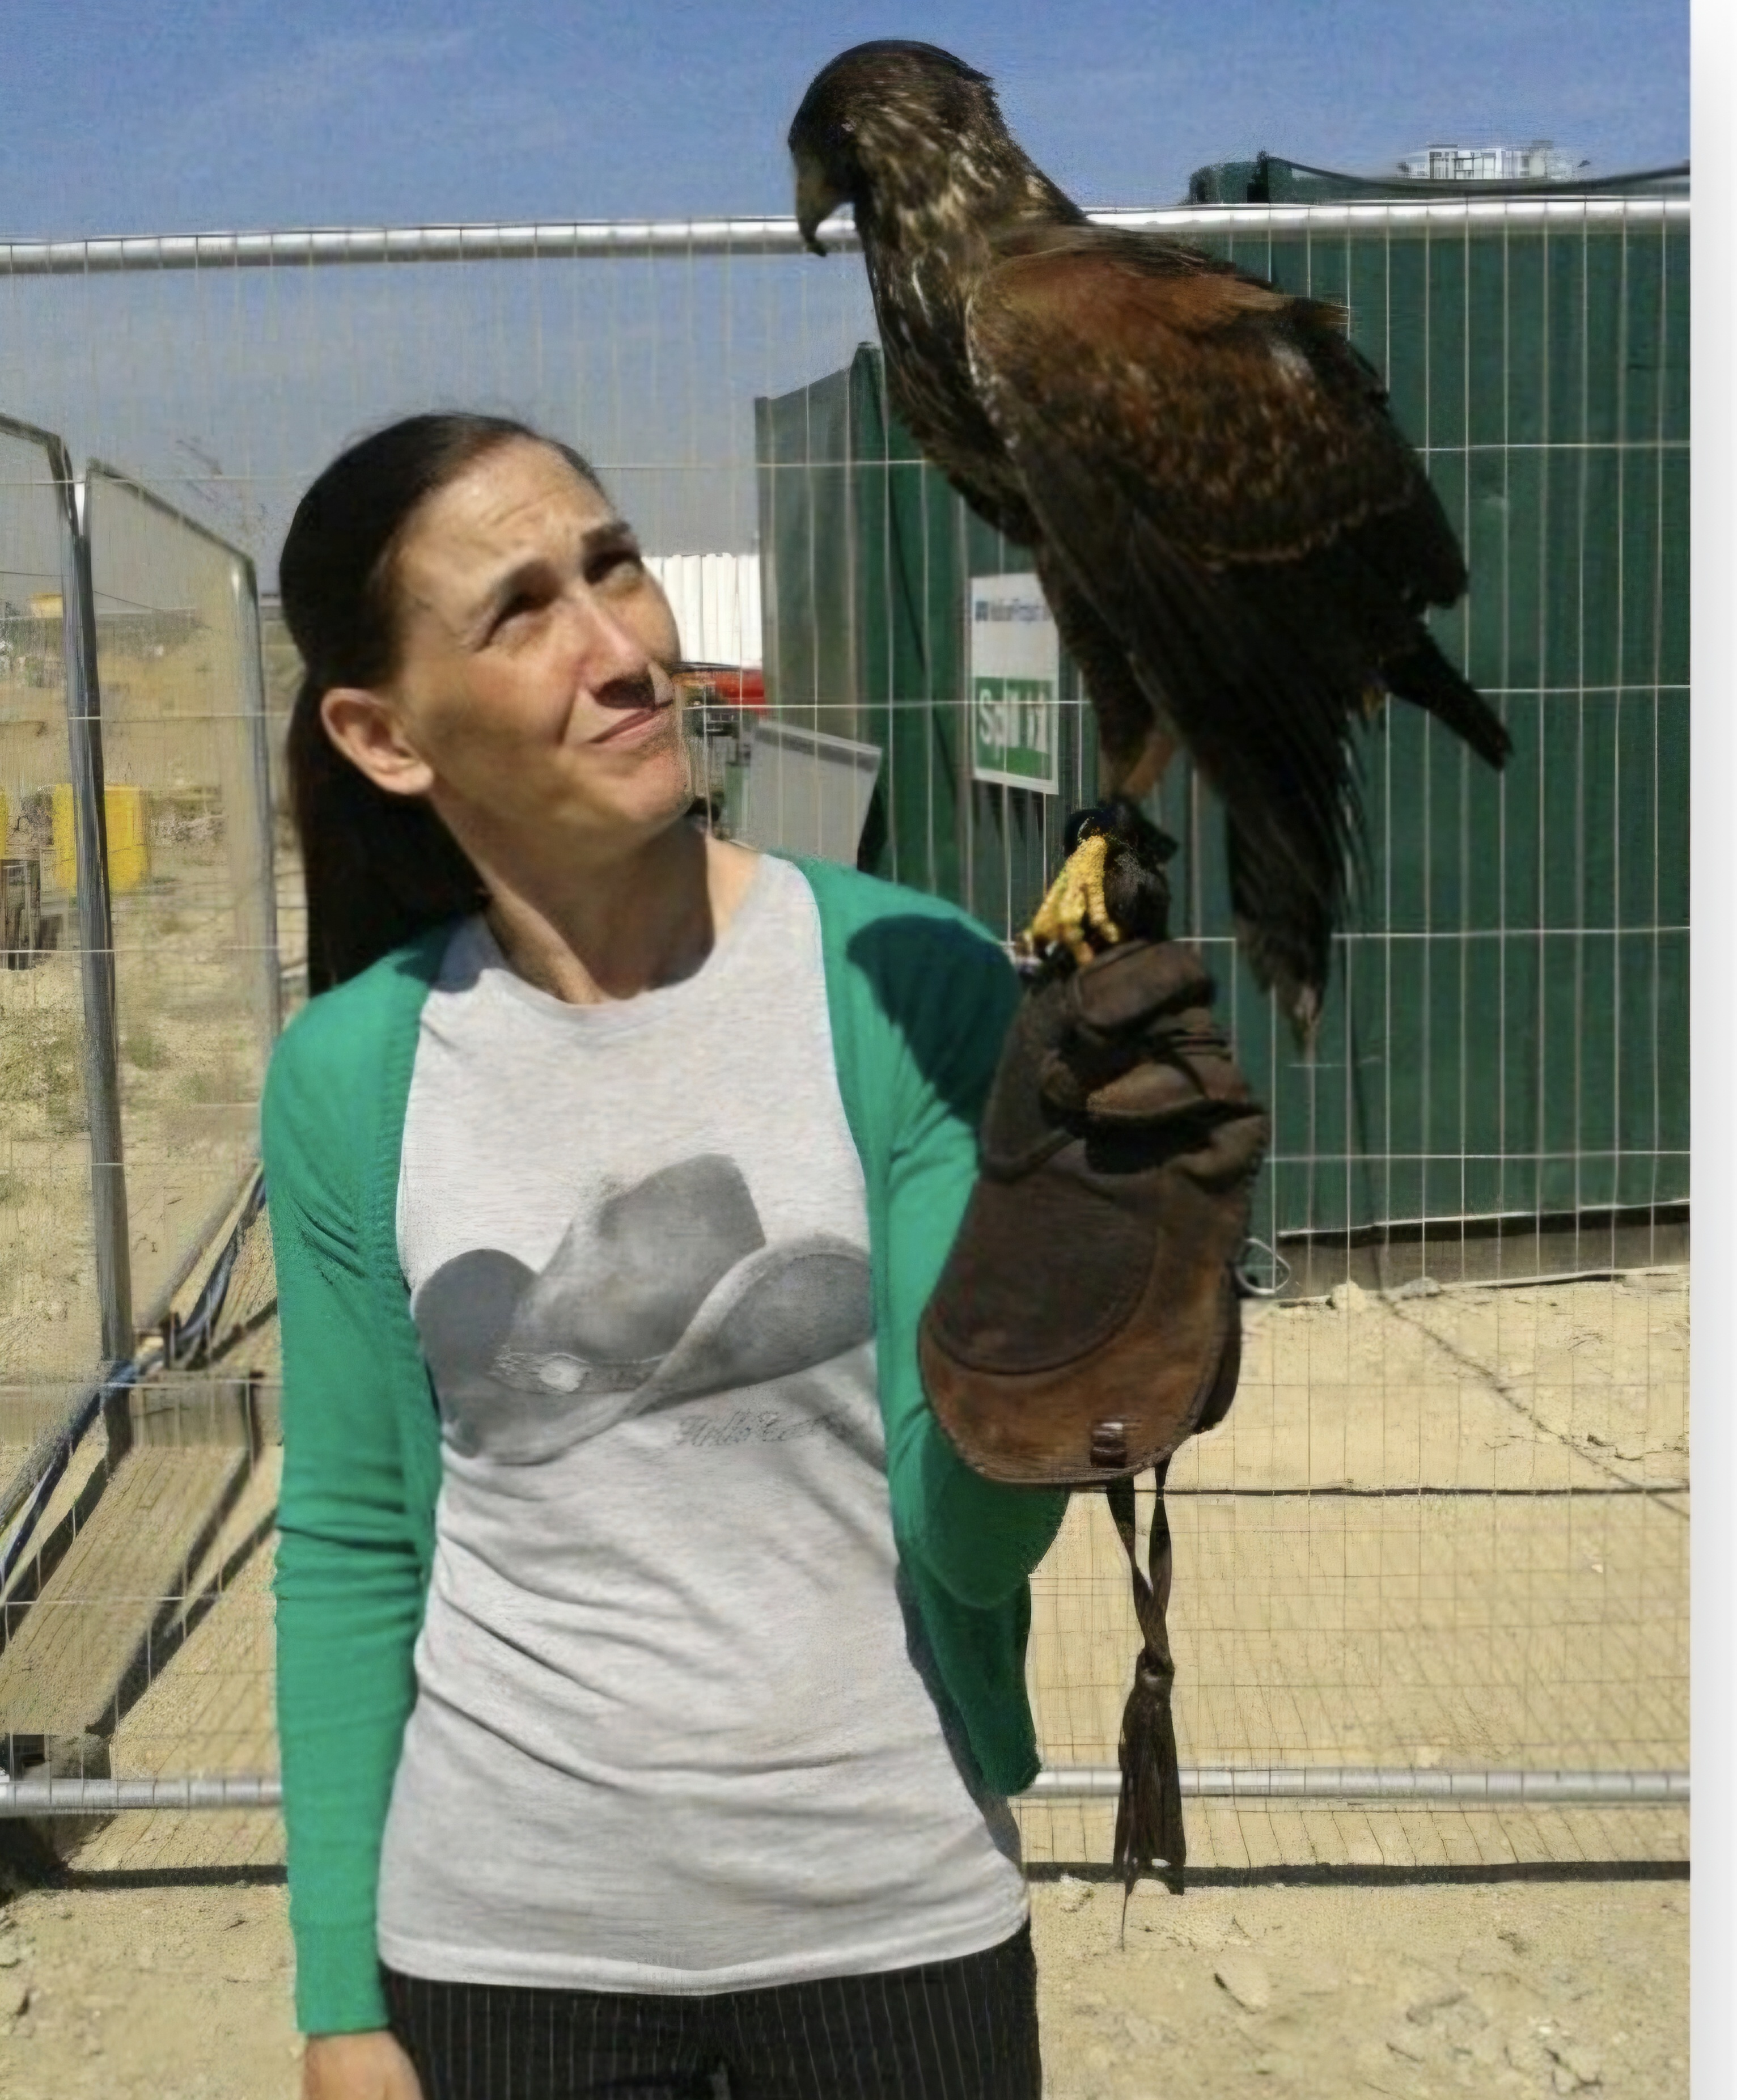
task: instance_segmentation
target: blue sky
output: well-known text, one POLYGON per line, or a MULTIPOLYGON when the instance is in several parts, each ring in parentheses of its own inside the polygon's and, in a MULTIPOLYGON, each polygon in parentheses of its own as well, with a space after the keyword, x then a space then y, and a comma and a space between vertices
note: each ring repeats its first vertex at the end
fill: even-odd
POLYGON ((1554 138, 1609 173, 1686 157, 1689 136, 1689 24, 1686 0, 1225 0, 1216 6, 929 0, 924 7, 738 0, 738 5, 599 7, 579 0, 494 0, 490 7, 394 0, 364 10, 337 0, 7 0, 0 20, 0 233, 13 238, 240 226, 784 212, 790 207, 783 135, 807 79, 834 52, 870 35, 919 35, 943 43, 995 76, 1015 132, 1055 177, 1087 205, 1174 202, 1193 166, 1263 148, 1319 164, 1373 171, 1426 140, 1554 138))

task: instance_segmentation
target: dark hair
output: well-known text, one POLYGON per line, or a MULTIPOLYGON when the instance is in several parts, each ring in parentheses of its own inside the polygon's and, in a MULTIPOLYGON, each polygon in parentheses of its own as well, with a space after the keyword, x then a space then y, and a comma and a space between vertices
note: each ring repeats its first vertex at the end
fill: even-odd
POLYGON ((307 908, 307 976, 311 995, 342 982, 421 931, 480 908, 487 894, 477 870, 426 801, 382 791, 330 742, 320 715, 321 701, 334 686, 379 686, 396 672, 400 639, 393 563, 406 527, 420 506, 497 446, 522 439, 550 446, 600 492, 599 479, 578 452, 511 418, 456 412, 419 415, 394 422, 346 449, 313 483, 298 505, 280 555, 280 585, 284 616, 305 668, 287 732, 287 761, 291 809, 302 850, 307 908))

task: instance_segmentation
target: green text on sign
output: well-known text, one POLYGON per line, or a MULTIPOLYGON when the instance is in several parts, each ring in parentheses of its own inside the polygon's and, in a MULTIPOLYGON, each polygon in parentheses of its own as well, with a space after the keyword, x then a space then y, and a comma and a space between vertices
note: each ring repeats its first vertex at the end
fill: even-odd
POLYGON ((979 677, 973 682, 975 751, 973 771, 977 778, 1055 791, 1056 694, 1051 682, 1028 678, 979 677))

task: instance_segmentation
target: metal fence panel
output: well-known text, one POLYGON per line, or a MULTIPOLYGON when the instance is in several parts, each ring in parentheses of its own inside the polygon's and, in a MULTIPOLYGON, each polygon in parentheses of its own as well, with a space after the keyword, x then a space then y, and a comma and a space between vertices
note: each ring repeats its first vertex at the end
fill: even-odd
POLYGON ((11 1478, 40 1434, 63 1412, 73 1385, 92 1372, 103 1352, 103 1325, 96 1268, 90 1129, 85 1084, 86 1031, 79 920, 53 844, 56 795, 69 796, 73 770, 68 730, 63 562, 64 496, 46 445, 0 426, 0 854, 3 854, 4 965, 0 975, 0 1485, 11 1478))
POLYGON ((148 1325, 211 1238, 255 1157, 258 1100, 276 1021, 277 986, 270 822, 262 769, 264 729, 256 593, 247 558, 113 470, 93 466, 85 484, 103 714, 111 884, 134 1301, 141 1325, 148 1325))

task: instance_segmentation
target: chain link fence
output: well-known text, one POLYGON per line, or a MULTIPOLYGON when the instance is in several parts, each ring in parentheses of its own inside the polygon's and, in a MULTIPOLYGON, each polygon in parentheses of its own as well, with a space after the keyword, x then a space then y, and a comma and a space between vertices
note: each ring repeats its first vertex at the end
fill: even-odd
MULTIPOLYGON (((1242 1389, 1227 1423, 1171 1467, 1179 1738, 1201 1859, 1228 1861, 1680 1851, 1687 1745, 1686 607, 1686 199, 1214 208, 1122 217, 1219 245, 1287 284, 1343 298, 1467 541, 1474 589, 1442 633, 1519 731, 1517 762, 1499 785, 1409 721, 1372 733, 1376 897, 1335 959, 1342 996, 1305 1065, 1231 964, 1214 817, 1193 782, 1172 780, 1156 814, 1180 836, 1184 916, 1226 975, 1239 1049, 1276 1110, 1266 1225, 1282 1295, 1251 1312, 1242 1389)), ((114 787, 142 796, 140 880, 124 796, 108 820, 118 1105, 136 1305, 180 1320, 50 1483, 26 1549, 8 1509, 0 1714, 14 1809, 159 1804, 92 1841, 107 1860, 273 1854, 269 1575, 277 1450, 269 1246, 239 1184, 280 976, 300 953, 296 875, 272 768, 298 668, 270 598, 273 558, 296 495, 348 435, 398 413, 454 403, 516 412, 580 445, 656 557, 757 557, 765 706, 708 709, 715 820, 781 831, 845 808, 852 834, 827 849, 964 902, 1004 933, 1029 909, 1068 806, 1091 792, 1090 721, 1062 666, 1054 792, 973 778, 964 603, 972 579, 1019 571, 1018 551, 988 545, 889 421, 862 353, 874 326, 859 263, 805 258, 782 222, 241 236, 0 248, 0 399, 126 470, 92 470, 85 499, 104 739, 114 787), (256 1807, 194 1838, 177 1807, 256 1807), (264 710, 274 729, 264 769, 241 730, 264 710), (188 1246, 227 1251, 215 1298, 188 1246), (267 585, 256 631, 247 562, 267 585)), ((101 1355, 90 1157, 76 1083, 55 1110, 41 1045, 83 1070, 78 932, 6 981, 35 1048, 9 1033, 0 1242, 37 1264, 4 1284, 8 1458, 22 1460, 101 1355)), ((1031 1683, 1049 1771, 1021 1811, 1032 1859, 1105 1857, 1119 1712, 1137 1642, 1119 1546, 1096 1498, 1080 1498, 1036 1583, 1031 1683)), ((54 488, 0 443, 0 566, 9 572, 0 786, 55 910, 52 790, 69 778, 61 628, 29 609, 60 589, 54 488)))

